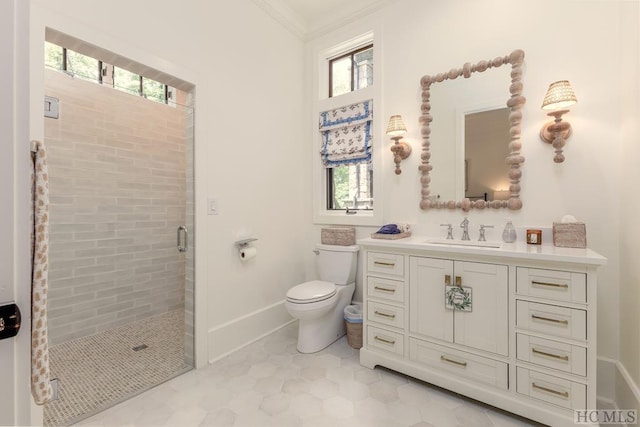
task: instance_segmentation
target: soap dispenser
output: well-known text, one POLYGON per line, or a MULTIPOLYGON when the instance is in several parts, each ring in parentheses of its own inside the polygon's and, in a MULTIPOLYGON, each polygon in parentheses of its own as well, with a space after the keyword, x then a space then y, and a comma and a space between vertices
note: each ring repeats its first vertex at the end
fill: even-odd
POLYGON ((516 241, 516 231, 513 225, 511 220, 507 220, 502 236, 504 242, 508 243, 512 243, 516 241))

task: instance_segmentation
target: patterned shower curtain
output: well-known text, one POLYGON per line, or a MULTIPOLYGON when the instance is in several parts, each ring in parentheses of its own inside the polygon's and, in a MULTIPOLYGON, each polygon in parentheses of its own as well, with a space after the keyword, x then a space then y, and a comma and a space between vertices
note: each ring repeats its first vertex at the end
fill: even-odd
POLYGON ((47 163, 44 143, 36 140, 32 145, 31 180, 32 184, 31 191, 32 200, 31 217, 33 226, 31 235, 32 251, 32 319, 31 350, 31 384, 32 394, 36 403, 40 405, 44 404, 51 400, 53 392, 50 382, 49 357, 47 330, 47 299, 48 281, 49 195, 47 163))

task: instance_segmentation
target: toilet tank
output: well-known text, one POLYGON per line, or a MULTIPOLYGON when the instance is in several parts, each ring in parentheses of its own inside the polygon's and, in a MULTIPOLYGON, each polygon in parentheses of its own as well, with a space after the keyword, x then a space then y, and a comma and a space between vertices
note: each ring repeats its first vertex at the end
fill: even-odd
POLYGON ((331 282, 340 285, 346 285, 355 282, 357 263, 357 256, 359 248, 357 245, 344 246, 332 245, 324 245, 320 244, 315 247, 318 252, 317 259, 317 265, 319 270, 320 280, 331 282))

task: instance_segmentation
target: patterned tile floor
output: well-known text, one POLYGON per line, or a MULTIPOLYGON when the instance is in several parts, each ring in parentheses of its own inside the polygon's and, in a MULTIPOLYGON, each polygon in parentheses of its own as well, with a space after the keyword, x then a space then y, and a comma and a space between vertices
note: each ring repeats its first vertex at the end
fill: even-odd
POLYGON ((59 399, 44 405, 44 426, 66 425, 109 407, 186 371, 184 360, 184 310, 175 310, 163 315, 156 316, 94 335, 73 340, 51 347, 50 352, 51 377, 59 379, 59 399), (134 352, 133 347, 146 343, 147 348, 134 352))
POLYGON ((377 368, 373 370, 360 366, 358 351, 349 348, 345 336, 321 352, 310 355, 301 354, 296 351, 297 324, 293 323, 205 368, 191 371, 79 423, 84 426, 233 426, 259 427, 263 426, 356 427, 444 426, 451 427, 465 426, 482 427, 527 426, 536 424, 391 371, 377 368))

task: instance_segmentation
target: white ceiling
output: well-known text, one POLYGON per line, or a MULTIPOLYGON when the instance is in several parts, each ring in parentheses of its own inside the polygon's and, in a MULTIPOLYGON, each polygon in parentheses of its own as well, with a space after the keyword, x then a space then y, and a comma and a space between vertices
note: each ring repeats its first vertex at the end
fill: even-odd
POLYGON ((309 39, 347 24, 357 18, 375 11, 394 0, 253 0, 266 10, 279 21, 303 39, 309 39))

